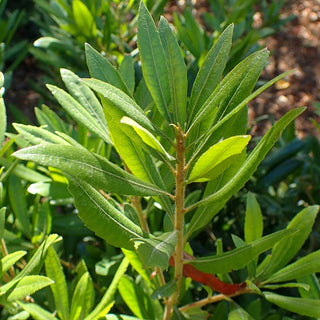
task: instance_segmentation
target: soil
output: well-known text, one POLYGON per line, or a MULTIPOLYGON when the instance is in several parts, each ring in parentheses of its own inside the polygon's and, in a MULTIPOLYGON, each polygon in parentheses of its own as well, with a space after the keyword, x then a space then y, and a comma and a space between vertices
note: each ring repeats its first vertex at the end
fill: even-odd
MULTIPOLYGON (((294 69, 294 73, 266 91, 249 104, 249 120, 253 129, 252 132, 259 135, 265 131, 269 122, 255 120, 271 117, 277 119, 290 109, 301 106, 306 106, 307 110, 296 120, 296 131, 298 136, 302 138, 308 134, 312 134, 320 138, 320 133, 309 119, 314 118, 320 124, 320 118, 316 113, 316 103, 320 101, 320 0, 288 0, 283 9, 283 17, 293 14, 297 17, 287 24, 275 35, 263 40, 263 44, 271 51, 270 62, 262 74, 262 80, 269 80, 283 72, 294 69)), ((41 101, 41 95, 34 91, 29 84, 29 78, 36 82, 41 73, 37 66, 36 61, 28 56, 14 73, 12 84, 5 97, 7 105, 14 105, 18 108, 32 121, 34 120, 34 107, 39 105, 41 101)), ((199 1, 198 13, 206 9, 205 1, 199 1)), ((257 14, 257 24, 260 17, 257 14)), ((320 116, 320 106, 318 112, 320 116)))

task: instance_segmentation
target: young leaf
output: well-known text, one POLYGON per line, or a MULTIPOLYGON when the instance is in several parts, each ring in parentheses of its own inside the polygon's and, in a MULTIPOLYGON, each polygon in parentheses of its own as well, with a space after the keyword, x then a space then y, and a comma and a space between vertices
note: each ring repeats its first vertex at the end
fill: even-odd
POLYGON ((47 286, 52 285, 53 281, 46 277, 41 276, 37 276, 33 275, 35 276, 26 276, 22 278, 14 285, 13 289, 9 290, 5 290, 4 288, 5 286, 1 287, 0 292, 1 297, 0 300, 3 300, 7 302, 14 302, 18 300, 20 300, 47 286))
POLYGON ((201 182, 210 180, 214 178, 220 174, 233 164, 228 162, 225 162, 233 156, 241 153, 247 145, 252 136, 236 136, 224 140, 214 145, 203 154, 198 160, 194 166, 189 177, 188 183, 195 182, 201 182))
POLYGON ((78 0, 73 0, 72 3, 72 9, 74 22, 75 22, 79 31, 89 38, 96 37, 97 35, 97 27, 93 17, 91 13, 84 3, 82 1, 78 0))
POLYGON ((83 319, 90 311, 94 303, 94 291, 93 282, 88 272, 85 272, 81 277, 77 284, 73 294, 71 306, 70 311, 70 319, 73 320, 83 319))
POLYGON ((302 278, 311 274, 315 273, 320 272, 320 250, 318 250, 312 253, 311 253, 306 256, 299 259, 295 262, 281 269, 277 272, 271 275, 264 283, 270 283, 283 282, 297 279, 302 278))
POLYGON ((151 237, 147 239, 145 238, 132 239, 134 242, 134 246, 145 268, 160 267, 158 268, 167 269, 169 265, 169 259, 174 251, 177 239, 177 236, 175 232, 171 232, 169 233, 165 233, 158 237, 151 237))
POLYGON ((70 319, 69 316, 69 305, 68 290, 66 281, 65 277, 59 258, 56 253, 53 247, 50 247, 48 250, 46 259, 45 260, 45 265, 46 275, 55 282, 51 286, 51 291, 52 291, 56 309, 58 315, 61 320, 66 320, 70 319))
POLYGON ((294 257, 301 248, 306 240, 310 234, 320 206, 314 205, 306 208, 299 212, 291 221, 287 226, 287 230, 298 230, 294 237, 291 237, 288 239, 280 241, 272 250, 271 257, 268 261, 267 265, 263 263, 259 266, 258 271, 258 275, 260 279, 265 279, 284 266, 294 257))
POLYGON ((85 46, 86 61, 91 77, 108 83, 116 87, 125 93, 130 96, 131 95, 130 91, 127 86, 121 75, 105 57, 93 48, 90 44, 86 43, 85 46))
POLYGON ((95 134, 107 143, 110 144, 111 142, 108 131, 106 131, 106 127, 101 127, 101 119, 97 119, 95 115, 94 117, 89 111, 70 95, 63 90, 55 86, 51 85, 47 85, 48 89, 49 89, 60 104, 71 117, 80 123, 84 126, 91 132, 95 134))
POLYGON ((120 122, 128 125, 131 126, 144 142, 155 150, 161 153, 166 156, 169 160, 174 160, 174 158, 169 154, 166 151, 159 141, 146 129, 141 126, 133 120, 127 117, 123 117, 120 122))
POLYGON ((88 316, 85 317, 85 320, 93 320, 100 319, 100 317, 107 317, 106 315, 112 307, 115 294, 119 283, 126 271, 129 264, 128 259, 124 258, 113 277, 112 281, 105 293, 100 301, 88 316))
POLYGON ((105 240, 113 246, 125 248, 131 250, 133 249, 133 243, 129 240, 143 237, 144 235, 143 231, 123 214, 114 207, 96 190, 87 183, 79 181, 69 175, 68 178, 70 185, 70 191, 74 198, 75 204, 79 212, 80 217, 88 228, 92 230, 99 236, 105 240))
POLYGON ((203 206, 207 206, 208 204, 212 204, 211 211, 198 210, 193 216, 187 230, 187 236, 189 236, 195 231, 200 229, 207 224, 216 213, 220 210, 233 194, 234 194, 247 182, 267 153, 272 147, 282 132, 290 122, 296 118, 299 114, 303 112, 305 108, 298 108, 288 112, 270 129, 251 153, 240 169, 237 172, 233 178, 220 189, 216 192, 204 198, 200 201, 188 208, 203 206))
POLYGON ((150 14, 145 6, 144 2, 141 0, 140 5, 138 19, 138 45, 144 79, 160 113, 169 123, 172 123, 169 104, 170 104, 170 87, 166 57, 161 41, 160 36, 150 14))
POLYGON ((260 207, 256 199, 252 193, 248 193, 247 198, 246 212, 245 219, 245 240, 248 244, 249 243, 262 237, 263 231, 263 219, 260 207))
POLYGON ((60 320, 54 316, 49 312, 44 309, 37 304, 33 303, 26 303, 19 301, 17 303, 32 316, 33 319, 38 320, 60 320))
POLYGON ((169 194, 161 190, 157 187, 141 180, 135 177, 99 155, 92 153, 85 149, 67 145, 63 146, 51 144, 42 144, 37 146, 26 148, 14 153, 14 156, 21 159, 34 161, 42 165, 55 167, 70 175, 80 177, 78 178, 89 183, 96 188, 102 189, 107 192, 121 194, 146 195, 150 195, 169 194))
POLYGON ((29 125, 25 125, 21 124, 13 123, 13 127, 30 143, 33 145, 36 145, 45 142, 57 144, 67 144, 66 141, 55 134, 47 130, 42 128, 29 125))
POLYGON ((214 46, 211 48, 201 66, 192 89, 188 110, 189 115, 188 118, 189 126, 193 121, 193 117, 199 110, 216 87, 221 79, 224 70, 227 62, 228 61, 228 57, 232 42, 233 25, 231 25, 225 29, 225 30, 219 37, 214 46))
POLYGON ((232 250, 218 255, 210 256, 201 258, 197 258, 192 260, 188 260, 188 264, 189 263, 201 271, 211 273, 213 274, 230 272, 232 270, 237 270, 242 268, 246 266, 251 261, 257 257, 262 253, 273 247, 277 242, 283 239, 287 239, 288 237, 293 235, 297 231, 285 229, 266 236, 241 247, 232 250))
POLYGON ((19 260, 28 252, 25 251, 16 251, 3 257, 0 262, 0 268, 1 266, 0 274, 1 279, 3 275, 11 266, 12 266, 19 260))
POLYGON ((187 96, 187 89, 188 85, 187 76, 187 69, 182 55, 181 50, 175 37, 168 22, 162 17, 161 18, 159 24, 159 32, 162 43, 165 53, 167 64, 171 94, 171 106, 170 110, 173 114, 175 122, 179 122, 183 128, 186 118, 187 96))
POLYGON ((305 316, 313 318, 320 318, 320 304, 319 300, 312 299, 308 299, 284 296, 270 292, 262 292, 267 301, 277 305, 279 307, 292 312, 305 316))

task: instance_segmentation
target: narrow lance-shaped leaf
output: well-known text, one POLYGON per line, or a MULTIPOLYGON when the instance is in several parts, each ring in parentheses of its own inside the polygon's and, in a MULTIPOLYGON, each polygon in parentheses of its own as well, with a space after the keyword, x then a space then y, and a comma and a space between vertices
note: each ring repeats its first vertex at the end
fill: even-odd
POLYGON ((76 206, 79 212, 80 217, 88 228, 92 230, 100 237, 113 246, 125 248, 131 250, 133 249, 133 242, 130 240, 147 236, 142 230, 122 213, 115 208, 96 190, 87 183, 78 181, 69 175, 68 178, 70 185, 69 189, 74 198, 76 206))
POLYGON ((90 44, 86 43, 85 48, 86 60, 91 77, 108 83, 116 87, 121 90, 125 93, 130 96, 131 95, 130 91, 127 86, 121 75, 107 59, 101 54, 93 48, 90 44))
POLYGON ((2 97, 4 93, 4 89, 3 87, 4 81, 4 77, 2 73, 0 73, 0 146, 1 146, 3 142, 5 137, 4 135, 6 130, 7 122, 6 114, 6 110, 3 98, 2 97))
MULTIPOLYGON (((135 89, 135 75, 134 64, 133 59, 131 55, 125 54, 127 55, 124 55, 121 63, 119 68, 119 72, 127 86, 132 95, 135 89)), ((91 76, 94 78, 97 78, 93 76, 91 76)))
POLYGON ((20 301, 16 302, 34 318, 32 319, 39 320, 60 320, 57 318, 49 312, 41 307, 37 304, 33 303, 24 303, 20 301))
POLYGON ((3 257, 0 261, 0 268, 1 266, 0 274, 1 279, 3 275, 11 266, 12 266, 19 260, 28 252, 25 251, 16 251, 3 257))
POLYGON ((190 125, 193 121, 194 116, 200 109, 204 103, 217 86, 220 80, 228 60, 228 57, 232 42, 233 25, 231 25, 225 29, 225 30, 220 36, 212 48, 211 48, 201 66, 192 89, 192 91, 188 108, 188 124, 190 125))
POLYGON ((175 232, 171 232, 169 233, 165 233, 158 237, 151 237, 147 239, 143 238, 133 239, 135 248, 145 268, 159 267, 163 269, 167 269, 169 265, 169 259, 174 251, 177 239, 177 236, 175 232))
POLYGON ((67 284, 60 260, 55 251, 51 246, 48 250, 47 256, 45 260, 45 265, 46 275, 55 282, 50 287, 53 294, 56 309, 60 319, 65 320, 71 319, 69 317, 69 301, 67 284))
POLYGON ((135 131, 146 144, 151 147, 155 150, 161 153, 166 156, 168 160, 174 160, 174 158, 168 153, 167 152, 158 140, 146 129, 141 126, 133 120, 127 117, 123 117, 121 120, 121 123, 126 124, 132 127, 135 131))
POLYGON ((192 219, 188 227, 186 236, 189 237, 195 231, 200 229, 208 223, 212 218, 224 205, 230 198, 234 194, 247 182, 267 153, 272 147, 286 126, 306 109, 304 108, 297 108, 290 111, 281 118, 267 133, 261 140, 235 175, 234 177, 219 190, 213 194, 206 197, 197 203, 189 207, 189 210, 195 207, 213 204, 212 210, 210 212, 206 211, 197 211, 197 214, 193 215, 192 219))
POLYGON ((263 219, 260 207, 256 199, 252 193, 248 193, 247 198, 246 212, 245 219, 245 241, 248 243, 258 239, 262 237, 263 231, 263 219))
POLYGON ((37 146, 27 148, 20 150, 14 154, 15 157, 26 160, 30 160, 45 166, 55 167, 70 175, 76 176, 97 188, 102 189, 107 192, 121 194, 144 195, 151 195, 168 194, 164 191, 162 191, 158 188, 135 177, 99 155, 92 153, 83 148, 66 145, 62 148, 60 145, 46 144, 42 144, 37 146))
POLYGON ((315 299, 310 299, 291 297, 284 296, 270 292, 263 292, 264 297, 270 302, 274 304, 283 309, 305 316, 313 318, 320 318, 320 301, 315 299))
POLYGON ((81 105, 90 115, 98 125, 99 130, 101 133, 101 135, 108 137, 109 135, 106 121, 104 116, 103 109, 99 101, 95 95, 81 80, 78 76, 71 71, 66 69, 61 69, 60 71, 62 79, 67 88, 70 93, 81 105))
POLYGON ((301 248, 309 236, 316 218, 317 214, 319 210, 319 206, 315 205, 306 208, 299 212, 290 222, 287 227, 288 230, 292 230, 294 229, 298 231, 294 238, 287 239, 286 241, 282 241, 277 244, 273 249, 271 254, 271 258, 269 258, 267 264, 263 263, 259 266, 258 270, 258 274, 261 279, 264 279, 272 274, 277 271, 288 263, 297 253, 301 248))
POLYGON ((172 123, 169 105, 170 101, 170 85, 168 77, 168 72, 166 58, 159 34, 150 14, 145 6, 144 2, 141 0, 140 5, 138 19, 138 45, 144 79, 160 113, 168 122, 172 123))
POLYGON ((159 32, 160 36, 167 60, 167 64, 169 80, 170 86, 171 98, 170 110, 173 114, 175 122, 179 122, 183 128, 186 119, 187 97, 187 89, 188 85, 187 74, 187 69, 182 55, 181 50, 175 37, 168 22, 162 17, 161 18, 159 24, 159 32))
POLYGON ((198 160, 195 164, 192 170, 189 178, 187 183, 196 182, 201 182, 210 180, 217 176, 222 172, 232 165, 232 162, 226 163, 225 161, 229 159, 233 156, 241 153, 248 143, 252 136, 236 136, 224 140, 214 145, 205 152, 198 160), (221 163, 222 167, 218 167, 221 163), (222 165, 224 161, 225 165, 222 165))
POLYGON ((311 253, 306 256, 299 259, 293 263, 287 266, 272 274, 264 283, 272 283, 289 281, 302 278, 311 274, 320 272, 320 250, 318 250, 312 253, 311 253))
POLYGON ((107 143, 111 143, 111 141, 108 133, 100 124, 98 120, 94 117, 78 102, 70 95, 63 90, 55 86, 47 85, 48 88, 52 93, 58 101, 63 108, 70 114, 70 116, 83 125, 91 132, 97 135, 107 143))
POLYGON ((232 270, 237 270, 243 268, 251 261, 262 253, 273 247, 279 240, 288 238, 293 235, 297 231, 285 229, 266 236, 241 247, 232 250, 219 255, 204 257, 186 261, 201 271, 211 273, 213 274, 230 272, 232 270))

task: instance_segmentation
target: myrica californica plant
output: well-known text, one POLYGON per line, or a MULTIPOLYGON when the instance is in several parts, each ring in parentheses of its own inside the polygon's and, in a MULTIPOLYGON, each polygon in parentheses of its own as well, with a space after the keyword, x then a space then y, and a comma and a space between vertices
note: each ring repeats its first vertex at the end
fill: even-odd
MULTIPOLYGON (((142 71, 140 82, 136 84, 132 56, 124 57, 119 69, 115 69, 107 60, 90 46, 86 44, 86 59, 92 79, 81 79, 69 70, 61 69, 61 76, 70 93, 51 85, 47 86, 62 106, 78 123, 79 128, 88 130, 87 139, 98 138, 100 147, 89 147, 89 142, 80 143, 66 134, 29 126, 15 125, 16 129, 35 145, 15 152, 17 158, 60 169, 67 179, 79 215, 86 225, 109 244, 120 248, 133 267, 141 276, 139 285, 129 276, 122 277, 118 287, 122 298, 138 319, 192 319, 192 312, 206 305, 246 293, 258 294, 281 308, 307 316, 320 317, 320 307, 317 299, 283 296, 269 290, 281 287, 308 287, 294 280, 319 271, 320 252, 315 252, 288 265, 310 234, 319 206, 307 206, 290 222, 286 229, 263 236, 263 223, 259 206, 252 194, 248 195, 243 239, 233 236, 235 248, 224 253, 220 242, 216 253, 205 257, 194 257, 189 241, 208 225, 230 199, 249 179, 288 124, 303 112, 304 108, 292 109, 274 124, 251 152, 246 151, 251 135, 246 135, 247 123, 247 103, 286 74, 281 75, 256 89, 256 82, 267 61, 269 53, 266 49, 253 53, 223 77, 232 41, 233 25, 227 27, 209 51, 200 68, 191 90, 188 90, 188 72, 182 52, 168 23, 162 16, 157 28, 142 1, 139 8, 137 40, 142 71), (206 299, 181 305, 184 294, 191 286, 186 277, 203 284, 210 292, 206 299), (234 284, 229 272, 244 269, 234 284), (196 197, 192 190, 200 184, 203 191, 196 197), (115 149, 121 160, 110 153, 110 145, 115 149), (271 253, 259 259, 259 255, 271 249, 271 253), (154 219, 162 221, 154 228, 154 219)), ((238 306, 233 312, 246 315, 245 310, 238 306)), ((203 320, 209 315, 202 311, 203 320)))

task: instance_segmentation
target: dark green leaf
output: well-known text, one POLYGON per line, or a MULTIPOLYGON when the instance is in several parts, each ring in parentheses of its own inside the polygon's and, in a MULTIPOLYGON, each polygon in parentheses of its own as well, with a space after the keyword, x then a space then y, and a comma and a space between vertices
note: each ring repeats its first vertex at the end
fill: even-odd
MULTIPOLYGON (((123 59, 119 68, 119 72, 121 75, 129 90, 131 94, 133 94, 135 87, 135 75, 134 64, 133 59, 131 55, 125 55, 124 54, 123 59)), ((91 76, 94 78, 95 78, 93 75, 91 76)))
POLYGON ((176 284, 175 280, 171 280, 168 282, 163 286, 157 289, 152 293, 151 298, 154 299, 160 299, 168 297, 173 294, 176 290, 176 284))

